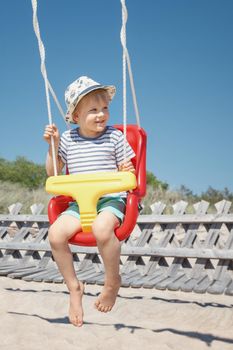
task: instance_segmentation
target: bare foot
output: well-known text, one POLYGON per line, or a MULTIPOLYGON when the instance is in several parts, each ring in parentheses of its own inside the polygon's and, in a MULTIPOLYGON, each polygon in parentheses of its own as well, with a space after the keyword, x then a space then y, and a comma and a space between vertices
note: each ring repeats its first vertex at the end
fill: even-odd
POLYGON ((80 327, 83 325, 83 316, 82 299, 84 291, 84 287, 83 283, 79 282, 79 284, 75 290, 70 291, 70 300, 69 315, 69 319, 71 323, 75 326, 80 327))
POLYGON ((114 306, 119 289, 121 284, 121 279, 119 275, 119 277, 117 280, 113 281, 106 281, 103 288, 101 293, 95 303, 95 307, 99 310, 98 311, 104 312, 108 312, 111 311, 113 306, 114 306))

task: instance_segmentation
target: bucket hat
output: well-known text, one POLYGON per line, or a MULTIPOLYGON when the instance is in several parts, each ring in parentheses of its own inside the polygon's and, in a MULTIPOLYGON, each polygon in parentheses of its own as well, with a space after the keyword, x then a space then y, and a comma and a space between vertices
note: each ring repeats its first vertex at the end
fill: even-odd
POLYGON ((73 118, 73 113, 78 104, 83 97, 94 90, 103 89, 107 91, 110 101, 114 97, 116 90, 115 86, 109 85, 103 85, 97 82, 86 76, 81 76, 73 82, 68 86, 65 92, 65 100, 67 107, 66 117, 66 121, 71 122, 69 123, 74 123, 73 118))

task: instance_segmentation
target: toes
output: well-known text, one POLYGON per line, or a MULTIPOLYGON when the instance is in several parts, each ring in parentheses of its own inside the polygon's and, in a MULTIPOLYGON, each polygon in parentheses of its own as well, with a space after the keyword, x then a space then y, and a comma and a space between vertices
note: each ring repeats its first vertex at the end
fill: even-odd
POLYGON ((76 327, 81 327, 83 325, 83 321, 78 319, 76 325, 78 326, 76 327))
POLYGON ((95 300, 97 301, 94 304, 94 306, 98 311, 106 313, 107 312, 111 311, 113 306, 114 305, 109 306, 111 305, 106 305, 99 300, 95 300))
POLYGON ((83 321, 78 318, 80 317, 74 317, 76 318, 71 318, 69 319, 71 324, 76 327, 81 327, 83 325, 83 321))
POLYGON ((76 320, 76 325, 77 327, 81 327, 83 323, 82 319, 80 319, 77 315, 76 320))
POLYGON ((105 306, 101 305, 100 305, 98 309, 100 312, 105 312, 105 306))
POLYGON ((98 299, 94 304, 95 308, 99 309, 98 308, 100 304, 100 301, 98 299))
POLYGON ((96 306, 97 310, 101 312, 107 313, 107 312, 111 311, 112 307, 113 306, 106 306, 99 303, 98 302, 98 306, 96 306))

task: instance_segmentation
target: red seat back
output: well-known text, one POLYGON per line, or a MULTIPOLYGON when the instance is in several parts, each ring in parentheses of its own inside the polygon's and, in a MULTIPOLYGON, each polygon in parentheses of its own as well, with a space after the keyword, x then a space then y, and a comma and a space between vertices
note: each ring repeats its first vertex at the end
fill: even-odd
MULTIPOLYGON (((147 137, 145 132, 143 128, 139 127, 136 125, 128 124, 126 130, 127 140, 133 149, 136 155, 132 161, 136 170, 137 184, 137 189, 133 191, 140 197, 140 199, 145 196, 146 192, 146 145, 147 137)), ((122 131, 123 133, 123 125, 114 125, 114 127, 122 131)))

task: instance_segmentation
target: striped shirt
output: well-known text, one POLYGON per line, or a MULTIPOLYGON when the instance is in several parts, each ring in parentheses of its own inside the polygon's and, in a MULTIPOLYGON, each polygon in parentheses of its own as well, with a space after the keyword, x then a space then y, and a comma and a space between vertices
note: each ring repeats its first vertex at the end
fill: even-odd
MULTIPOLYGON (((100 172, 113 172, 118 171, 118 165, 124 161, 124 136, 121 131, 111 126, 107 126, 105 132, 96 138, 85 138, 79 134, 79 128, 65 131, 61 137, 58 153, 62 160, 68 167, 69 174, 100 172)), ((136 155, 130 145, 126 141, 126 159, 131 159, 136 155)))

